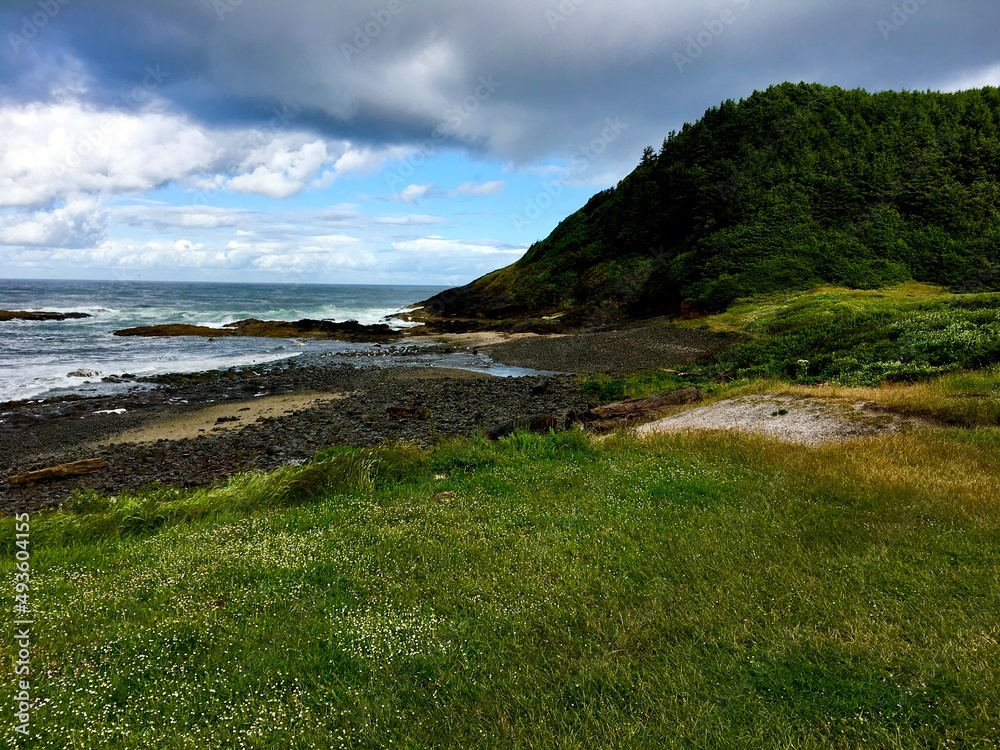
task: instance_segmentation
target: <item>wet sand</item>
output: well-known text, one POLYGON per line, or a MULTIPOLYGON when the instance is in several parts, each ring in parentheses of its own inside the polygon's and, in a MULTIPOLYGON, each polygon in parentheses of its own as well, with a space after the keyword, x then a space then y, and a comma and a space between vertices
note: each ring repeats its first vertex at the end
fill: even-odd
POLYGON ((170 418, 155 422, 136 430, 127 431, 106 440, 94 443, 95 448, 106 445, 153 443, 162 440, 178 440, 194 438, 210 433, 238 431, 252 423, 283 417, 336 400, 347 398, 348 394, 299 393, 295 394, 255 398, 251 400, 206 407, 183 416, 170 418))

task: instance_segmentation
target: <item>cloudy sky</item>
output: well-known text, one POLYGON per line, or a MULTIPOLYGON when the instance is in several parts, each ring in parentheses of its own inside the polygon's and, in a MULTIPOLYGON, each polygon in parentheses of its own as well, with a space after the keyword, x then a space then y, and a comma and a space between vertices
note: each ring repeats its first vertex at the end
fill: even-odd
POLYGON ((1000 7, 992 0, 377 0, 0 0, 0 277, 456 284, 510 263, 598 190, 613 185, 635 166, 644 148, 718 103, 788 79, 870 89, 956 89, 1000 84, 1000 7))

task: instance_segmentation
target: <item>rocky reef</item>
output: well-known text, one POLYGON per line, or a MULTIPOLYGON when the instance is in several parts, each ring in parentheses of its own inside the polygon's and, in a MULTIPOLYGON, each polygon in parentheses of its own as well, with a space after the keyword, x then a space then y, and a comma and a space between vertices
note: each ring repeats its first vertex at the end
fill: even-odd
POLYGON ((70 319, 82 319, 92 317, 89 314, 77 312, 26 311, 12 311, 0 310, 0 322, 14 320, 43 321, 60 321, 70 319))
POLYGON ((212 338, 238 336, 274 338, 318 338, 370 343, 390 341, 400 337, 400 333, 385 324, 365 325, 353 320, 338 322, 330 320, 266 321, 251 318, 228 324, 221 328, 183 324, 164 324, 123 329, 113 332, 117 336, 160 337, 195 336, 212 338))

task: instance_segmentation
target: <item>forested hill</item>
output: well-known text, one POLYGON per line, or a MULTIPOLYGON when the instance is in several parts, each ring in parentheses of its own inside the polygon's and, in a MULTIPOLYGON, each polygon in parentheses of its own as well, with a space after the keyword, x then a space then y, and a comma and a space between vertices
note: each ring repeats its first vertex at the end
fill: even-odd
POLYGON ((1000 289, 1000 89, 992 88, 949 94, 930 92, 869 92, 806 84, 782 84, 706 111, 701 120, 669 135, 658 151, 648 147, 638 167, 615 187, 597 194, 515 264, 430 300, 432 310, 441 314, 498 318, 611 305, 631 314, 675 312, 684 304, 703 310, 720 310, 739 297, 830 283, 868 289, 913 279, 965 290, 1000 289))

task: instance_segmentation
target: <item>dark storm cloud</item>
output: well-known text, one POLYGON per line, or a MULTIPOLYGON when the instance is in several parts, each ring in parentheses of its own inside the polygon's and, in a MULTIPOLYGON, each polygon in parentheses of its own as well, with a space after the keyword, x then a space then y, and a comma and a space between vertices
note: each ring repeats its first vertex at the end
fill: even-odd
POLYGON ((210 124, 258 124, 272 120, 276 108, 292 108, 298 123, 333 137, 378 143, 410 143, 428 139, 522 162, 570 152, 599 138, 607 118, 621 118, 628 135, 605 145, 611 157, 635 161, 643 143, 656 143, 669 131, 725 98, 739 98, 776 82, 801 80, 871 89, 935 87, 1000 61, 995 0, 836 0, 714 0, 710 2, 665 2, 661 0, 511 0, 489 3, 454 0, 381 0, 342 2, 267 0, 38 0, 4 3, 0 11, 0 95, 14 101, 62 95, 52 82, 74 64, 87 76, 86 98, 107 107, 157 65, 170 75, 156 92, 179 110, 210 124))

